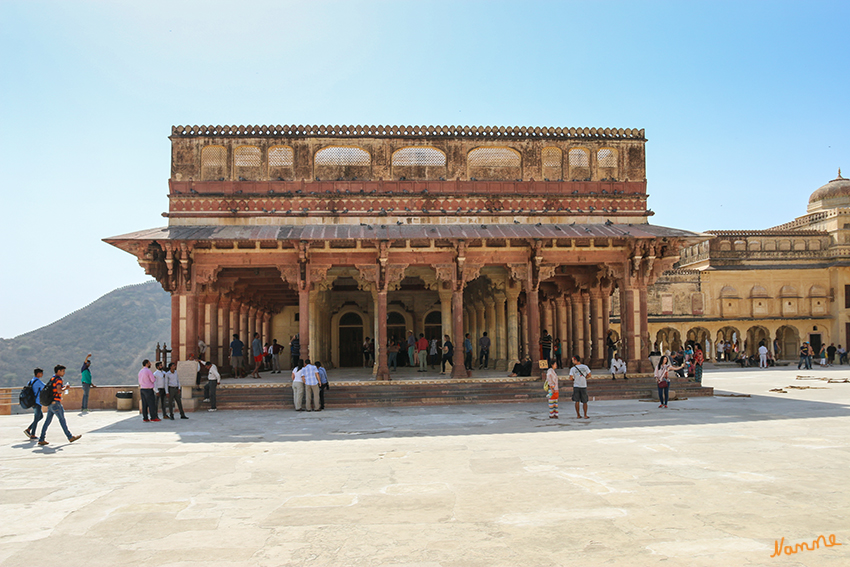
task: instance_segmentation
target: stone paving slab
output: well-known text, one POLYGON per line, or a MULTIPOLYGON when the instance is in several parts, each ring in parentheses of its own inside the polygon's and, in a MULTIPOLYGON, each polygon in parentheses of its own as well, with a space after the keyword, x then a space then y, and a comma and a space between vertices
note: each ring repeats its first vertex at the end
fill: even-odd
POLYGON ((191 414, 190 419, 145 424, 137 414, 108 411, 66 414, 71 432, 84 434, 74 445, 65 442, 58 424, 51 424, 46 448, 23 439, 28 415, 0 416, 0 566, 376 565, 396 566, 639 565, 692 566, 745 565, 844 566, 850 564, 850 491, 846 488, 850 458, 850 384, 796 379, 797 375, 846 379, 850 373, 841 367, 803 372, 785 369, 711 370, 704 379, 720 395, 671 403, 667 411, 645 401, 591 402, 589 420, 576 419, 565 388, 560 420, 550 420, 542 403, 327 410, 323 412, 239 411, 191 414), (774 557, 777 539, 791 546, 834 533, 836 545, 774 557))

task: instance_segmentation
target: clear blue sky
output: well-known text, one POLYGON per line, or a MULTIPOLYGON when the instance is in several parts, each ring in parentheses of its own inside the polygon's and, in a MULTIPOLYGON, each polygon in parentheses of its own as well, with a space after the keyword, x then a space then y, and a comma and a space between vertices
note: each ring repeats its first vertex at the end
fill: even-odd
POLYGON ((694 230, 767 228, 804 214, 809 193, 835 177, 841 165, 850 178, 848 2, 478 2, 154 1, 5 1, 0 2, 0 180, 2 195, 0 302, 0 337, 12 337, 52 322, 115 288, 148 279, 131 256, 100 242, 103 237, 164 225, 172 124, 458 124, 645 128, 652 223, 694 230))

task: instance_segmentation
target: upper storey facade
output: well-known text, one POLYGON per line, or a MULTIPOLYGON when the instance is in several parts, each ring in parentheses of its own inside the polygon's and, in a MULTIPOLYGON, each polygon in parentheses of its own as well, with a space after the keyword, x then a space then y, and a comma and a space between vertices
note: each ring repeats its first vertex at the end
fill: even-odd
POLYGON ((244 217, 265 218, 249 224, 275 224, 267 215, 291 215, 290 224, 306 217, 332 217, 337 222, 353 222, 383 215, 404 223, 489 222, 534 221, 557 222, 564 216, 582 217, 581 222, 646 223, 645 132, 634 129, 421 126, 179 126, 172 128, 171 203, 169 214, 173 224, 192 224, 189 219, 219 215, 228 219, 224 224, 239 224, 244 217))

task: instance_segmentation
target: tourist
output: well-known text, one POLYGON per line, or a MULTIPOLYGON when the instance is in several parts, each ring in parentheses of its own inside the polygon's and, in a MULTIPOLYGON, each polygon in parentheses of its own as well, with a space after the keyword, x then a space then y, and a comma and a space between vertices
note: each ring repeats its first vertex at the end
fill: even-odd
POLYGON ((290 339, 290 351, 291 363, 290 367, 293 369, 297 368, 300 358, 300 341, 299 334, 297 333, 290 339))
POLYGON ((279 357, 280 353, 284 350, 284 347, 277 342, 277 339, 274 339, 270 348, 271 354, 272 370, 272 374, 276 373, 279 374, 281 373, 280 359, 279 357))
POLYGON ((408 335, 406 340, 408 361, 407 364, 409 366, 413 366, 416 364, 416 360, 414 357, 415 353, 415 349, 416 339, 414 334, 412 330, 408 330, 408 335))
POLYGON ((441 364, 442 371, 440 372, 441 376, 446 374, 446 365, 447 361, 453 368, 453 361, 454 347, 452 343, 448 334, 444 335, 443 354, 441 364))
POLYGON ((185 414, 182 402, 182 398, 180 384, 178 375, 176 371, 177 367, 177 362, 171 362, 165 375, 166 379, 166 384, 168 391, 168 401, 169 419, 174 420, 174 406, 175 400, 182 419, 189 419, 185 414))
POLYGON ((40 368, 35 368, 33 378, 31 378, 28 384, 33 390, 35 401, 33 408, 34 416, 33 422, 31 424, 24 432, 28 439, 33 440, 38 438, 35 434, 37 431, 37 425, 43 416, 43 411, 39 399, 41 391, 45 385, 41 379, 43 376, 43 370, 40 368))
POLYGON ((777 337, 773 341, 773 353, 776 359, 778 359, 781 353, 780 344, 777 337))
POLYGON ((320 410, 323 410, 325 406, 325 391, 329 389, 329 382, 327 373, 321 362, 317 361, 315 364, 317 368, 320 382, 319 392, 320 410))
POLYGON ((627 366, 625 362, 621 358, 619 354, 615 354, 612 360, 610 369, 612 376, 612 380, 616 380, 616 374, 622 374, 624 380, 628 380, 626 373, 627 371, 627 366))
POLYGON ((725 345, 724 341, 721 340, 717 342, 716 348, 717 354, 717 358, 716 358, 718 362, 725 360, 724 355, 725 345))
POLYGON ((531 375, 532 363, 529 356, 526 355, 523 359, 523 361, 515 363, 509 376, 510 377, 530 377, 531 375))
POLYGON ((156 384, 156 379, 153 373, 150 369, 151 364, 149 360, 145 359, 138 374, 138 380, 140 391, 140 395, 142 406, 143 422, 156 421, 160 421, 157 414, 156 399, 154 393, 154 388, 156 384))
POLYGON ((558 368, 556 360, 552 360, 546 376, 547 394, 549 410, 549 419, 558 419, 559 384, 559 380, 555 369, 558 368))
POLYGON ((669 382, 670 384, 669 373, 670 370, 675 370, 675 367, 671 365, 669 357, 665 355, 660 359, 659 363, 654 372, 654 376, 657 383, 659 403, 660 401, 659 408, 667 408, 667 406, 669 395, 669 382))
POLYGON ((244 343, 239 339, 238 334, 233 334, 233 339, 230 345, 230 362, 234 378, 241 378, 244 376, 242 366, 243 368, 243 355, 244 343))
POLYGON ((418 372, 427 372, 427 353, 429 344, 423 333, 420 333, 419 338, 416 344, 417 354, 419 362, 419 368, 418 372))
POLYGON ((807 361, 808 351, 808 342, 803 342, 800 347, 799 351, 799 355, 798 370, 802 368, 808 369, 807 361))
POLYGON ((701 383, 702 375, 703 371, 704 355, 702 349, 696 344, 694 355, 694 381, 697 383, 701 383))
POLYGON ((81 404, 81 413, 88 413, 89 389, 96 386, 92 382, 92 378, 90 369, 92 353, 89 353, 84 361, 81 370, 81 385, 83 390, 83 394, 81 404))
POLYGON ((215 412, 217 408, 216 392, 217 388, 221 381, 221 376, 216 366, 210 361, 206 361, 205 366, 208 371, 209 399, 211 406, 208 412, 215 412))
POLYGON ((430 357, 430 369, 434 369, 435 365, 439 363, 438 350, 438 341, 436 337, 432 337, 430 344, 430 349, 429 353, 430 357))
POLYGON ((827 349, 827 364, 830 366, 834 365, 835 357, 837 350, 834 343, 831 343, 827 349))
POLYGON ((464 363, 465 369, 469 371, 472 370, 472 364, 473 350, 472 343, 470 337, 470 333, 466 333, 463 343, 464 353, 464 363))
POLYGON ((482 336, 479 340, 479 369, 488 369, 489 361, 489 356, 491 343, 491 339, 488 337, 488 333, 485 331, 482 336))
POLYGON ((155 398, 155 402, 154 407, 155 411, 157 413, 160 405, 162 409, 163 419, 167 418, 168 413, 167 408, 167 382, 162 362, 157 361, 155 365, 156 370, 153 373, 155 380, 154 388, 155 398))
POLYGON ((560 368, 562 367, 562 350, 561 340, 556 337, 553 341, 553 358, 557 364, 557 367, 560 368))
POLYGON ((204 341, 201 336, 198 336, 198 358, 201 359, 205 358, 205 353, 207 348, 207 344, 204 341))
POLYGON ((397 341, 393 338, 390 342, 388 349, 388 367, 393 371, 397 371, 397 360, 398 354, 400 347, 397 341))
POLYGON ((264 355, 259 333, 255 331, 251 345, 251 352, 254 363, 254 367, 251 373, 251 376, 256 379, 260 378, 259 370, 263 360, 264 355))
POLYGON ((302 375, 306 397, 306 411, 320 411, 320 382, 317 367, 311 363, 310 359, 306 359, 302 375))
POLYGON ((759 368, 768 368, 768 362, 767 364, 768 354, 768 349, 762 340, 758 349, 759 359, 759 368))
POLYGON ((807 369, 810 370, 812 369, 812 361, 815 354, 813 346, 809 343, 805 343, 807 344, 807 352, 806 359, 807 369))
POLYGON ((362 353, 364 361, 363 362, 363 367, 365 368, 369 367, 370 359, 370 340, 368 336, 364 340, 362 346, 362 353))
POLYGON ((617 341, 614 340, 614 331, 609 329, 606 340, 607 352, 607 360, 610 367, 614 354, 617 349, 617 341))
POLYGON ((292 371, 292 385, 294 406, 296 411, 303 411, 302 405, 304 398, 304 389, 303 369, 304 363, 302 360, 298 360, 295 367, 292 371))
POLYGON ((267 371, 271 370, 272 366, 271 361, 272 357, 271 348, 268 342, 265 342, 263 348, 263 370, 267 371))
POLYGON ((837 348, 837 352, 839 356, 839 364, 846 364, 848 360, 847 353, 846 349, 845 349, 839 344, 837 348))
POLYGON ((581 359, 578 355, 574 355, 571 360, 573 365, 569 373, 569 379, 573 381, 573 388, 572 399, 575 403, 575 409, 577 414, 577 418, 581 419, 580 407, 580 403, 583 407, 584 413, 584 418, 588 420, 588 404, 587 379, 591 378, 591 372, 588 366, 582 364, 581 359))
POLYGON ((539 341, 542 350, 541 353, 541 359, 545 360, 549 360, 551 354, 552 342, 552 338, 548 331, 544 329, 540 338, 539 341))
POLYGON ((827 360, 826 345, 822 344, 820 348, 818 353, 819 365, 822 367, 826 366, 827 360))
POLYGON ((69 442, 73 443, 81 437, 81 435, 72 435, 67 426, 64 414, 64 408, 61 402, 61 398, 63 391, 67 391, 67 387, 63 386, 63 378, 66 368, 60 364, 54 367, 54 375, 47 386, 53 388, 53 401, 47 408, 47 415, 39 438, 38 445, 45 445, 49 444, 46 440, 46 433, 54 415, 57 417, 64 432, 69 442))

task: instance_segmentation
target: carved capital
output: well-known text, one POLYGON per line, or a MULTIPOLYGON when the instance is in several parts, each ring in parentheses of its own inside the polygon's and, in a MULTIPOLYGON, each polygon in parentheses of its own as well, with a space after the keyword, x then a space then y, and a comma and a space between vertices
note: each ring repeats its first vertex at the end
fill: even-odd
POLYGON ((332 265, 322 265, 308 264, 308 278, 310 283, 314 285, 321 284, 326 278, 327 273, 331 266, 332 265))
POLYGON ((528 267, 528 263, 508 263, 507 266, 510 272, 510 276, 512 279, 523 283, 527 281, 529 276, 528 267))
POLYGON ((456 279, 456 265, 452 263, 453 264, 438 264, 431 266, 434 268, 436 280, 443 282, 453 283, 456 279))
POLYGON ((405 271, 409 264, 388 264, 385 268, 384 278, 385 280, 386 289, 395 291, 399 289, 401 282, 405 276, 405 271))
POLYGON ((557 266, 553 265, 541 265, 538 269, 538 281, 541 282, 549 279, 553 277, 555 273, 557 266))
POLYGON ((483 264, 465 263, 462 269, 462 276, 461 280, 464 285, 469 282, 479 277, 481 268, 483 267, 483 264))

